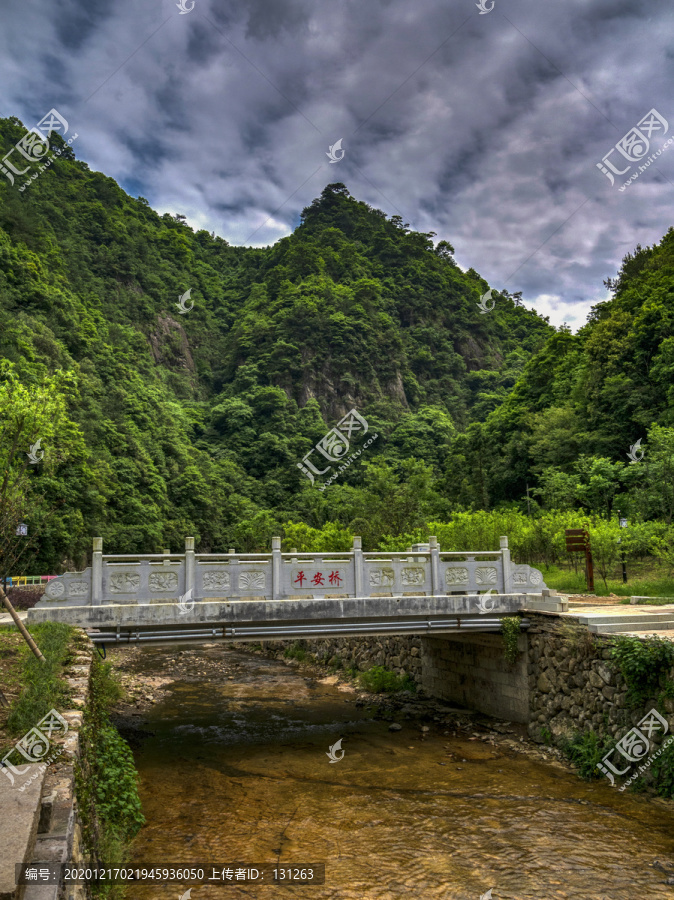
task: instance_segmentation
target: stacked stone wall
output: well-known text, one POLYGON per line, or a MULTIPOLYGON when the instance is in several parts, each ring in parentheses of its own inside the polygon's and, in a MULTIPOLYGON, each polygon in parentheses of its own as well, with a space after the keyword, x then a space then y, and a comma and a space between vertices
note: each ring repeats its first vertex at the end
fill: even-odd
MULTIPOLYGON (((658 706, 658 697, 649 698, 636 708, 630 708, 627 698, 627 685, 611 658, 611 640, 608 636, 590 633, 585 626, 556 616, 528 615, 531 622, 528 634, 528 688, 530 699, 530 736, 536 740, 544 739, 546 730, 554 738, 591 730, 602 736, 618 737, 642 719, 649 710, 658 706)), ((663 709, 669 717, 670 727, 674 727, 674 699, 664 699, 663 709)))
POLYGON ((377 666, 382 666, 402 676, 407 675, 420 685, 422 680, 421 646, 422 638, 415 636, 374 636, 355 638, 265 642, 261 645, 265 651, 276 656, 283 656, 286 649, 293 647, 300 647, 315 656, 319 663, 330 666, 353 667, 361 671, 377 666))

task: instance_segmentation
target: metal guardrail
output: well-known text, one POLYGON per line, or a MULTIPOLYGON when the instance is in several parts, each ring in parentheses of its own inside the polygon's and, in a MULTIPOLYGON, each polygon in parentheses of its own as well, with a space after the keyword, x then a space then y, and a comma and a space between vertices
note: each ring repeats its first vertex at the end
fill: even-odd
MULTIPOLYGON (((119 626, 114 629, 86 629, 90 639, 96 644, 113 644, 154 641, 187 640, 211 640, 215 638, 232 641, 283 640, 293 638, 328 638, 338 636, 364 636, 376 634, 416 634, 422 636, 435 633, 497 632, 501 630, 501 620, 497 617, 490 618, 483 616, 472 618, 454 616, 442 619, 392 619, 375 622, 322 623, 314 624, 229 626, 223 625, 212 627, 178 627, 167 629, 143 629, 136 626, 119 626)), ((531 622, 523 617, 520 622, 521 629, 527 629, 531 622)))

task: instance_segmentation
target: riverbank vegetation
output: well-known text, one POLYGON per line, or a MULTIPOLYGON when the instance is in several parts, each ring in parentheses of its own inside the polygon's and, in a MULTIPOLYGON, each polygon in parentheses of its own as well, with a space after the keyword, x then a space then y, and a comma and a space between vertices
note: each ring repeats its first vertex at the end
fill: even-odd
POLYGON ((361 688, 371 693, 392 693, 400 691, 408 691, 415 693, 417 689, 416 682, 407 675, 399 675, 383 666, 374 666, 358 674, 357 679, 361 688))
MULTIPOLYGON (((108 713, 111 706, 123 696, 123 691, 113 673, 111 663, 102 663, 95 653, 92 663, 89 703, 85 711, 83 726, 80 731, 82 756, 76 769, 76 789, 85 845, 97 866, 103 868, 124 866, 130 861, 132 840, 145 822, 138 792, 138 777, 130 747, 111 722, 108 713)), ((122 900, 126 886, 101 883, 92 887, 96 895, 107 900, 122 900)))
MULTIPOLYGON (((674 643, 657 637, 645 638, 621 634, 610 640, 610 664, 624 678, 626 706, 631 710, 654 708, 665 719, 671 716, 674 693, 674 643)), ((667 743, 671 736, 658 725, 652 733, 665 740, 663 744, 652 742, 651 732, 646 728, 645 744, 639 733, 635 732, 635 741, 624 748, 629 757, 639 761, 633 765, 633 771, 626 771, 625 778, 631 779, 630 790, 641 792, 649 790, 664 798, 674 798, 674 743, 667 743)), ((598 767, 606 755, 615 750, 618 742, 631 732, 628 723, 615 737, 593 728, 571 734, 558 740, 558 746, 573 765, 581 778, 586 780, 601 779, 605 777, 598 767)), ((615 754, 610 757, 621 769, 628 764, 624 754, 615 754)))

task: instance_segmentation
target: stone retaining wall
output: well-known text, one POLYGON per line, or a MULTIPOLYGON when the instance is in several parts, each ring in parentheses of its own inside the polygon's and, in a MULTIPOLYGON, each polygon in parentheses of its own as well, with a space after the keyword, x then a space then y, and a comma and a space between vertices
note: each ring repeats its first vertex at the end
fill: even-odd
MULTIPOLYGON (((530 716, 529 733, 534 740, 541 740, 546 728, 554 739, 574 732, 593 730, 601 736, 619 737, 636 724, 651 709, 657 706, 657 697, 650 698, 635 710, 627 706, 627 685, 611 661, 609 636, 590 633, 584 625, 561 617, 528 614, 531 624, 528 634, 528 688, 530 700, 530 716)), ((674 700, 666 699, 663 704, 670 723, 670 729, 674 729, 674 700)))
POLYGON ((375 666, 383 666, 402 676, 407 675, 420 685, 421 681, 421 649, 422 641, 421 637, 395 636, 390 637, 374 636, 369 637, 290 641, 270 641, 262 643, 262 648, 271 655, 282 656, 287 648, 298 646, 315 656, 321 664, 335 666, 340 664, 344 668, 354 667, 362 671, 375 666))

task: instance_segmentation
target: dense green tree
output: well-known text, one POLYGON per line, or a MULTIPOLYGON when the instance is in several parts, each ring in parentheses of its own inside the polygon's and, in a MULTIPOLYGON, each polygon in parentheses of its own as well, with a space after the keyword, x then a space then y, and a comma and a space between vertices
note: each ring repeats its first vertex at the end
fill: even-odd
MULTIPOLYGON (((495 292, 495 308, 484 316, 477 302, 490 286, 472 269, 465 273, 455 264, 453 246, 353 198, 343 183, 329 184, 304 211, 294 233, 265 249, 235 247, 205 230, 193 231, 182 214, 157 216, 144 198, 130 198, 113 180, 91 170, 58 135, 51 136, 58 159, 27 186, 0 181, 0 356, 11 365, 13 383, 29 394, 59 377, 59 407, 69 424, 68 450, 31 475, 28 515, 38 511, 38 493, 55 512, 42 531, 34 567, 41 571, 85 564, 92 536, 101 535, 108 552, 176 550, 192 534, 203 550, 265 550, 283 522, 315 529, 304 537, 336 550, 351 530, 362 534, 367 546, 417 534, 430 517, 445 523, 463 510, 524 510, 527 485, 538 530, 525 551, 554 555, 546 517, 553 506, 611 518, 617 505, 644 520, 673 520, 674 230, 660 244, 626 255, 617 278, 607 280, 613 297, 594 308, 586 326, 575 336, 522 305, 521 293, 495 292), (377 440, 322 493, 298 464, 353 407, 364 417, 377 440), (630 465, 625 452, 641 437, 646 453, 642 463, 630 465), (193 308, 185 314, 177 302, 189 289, 193 308)), ((25 134, 20 121, 0 119, 0 150, 3 155, 25 134)), ((349 453, 360 450, 364 439, 354 434, 349 453)))

